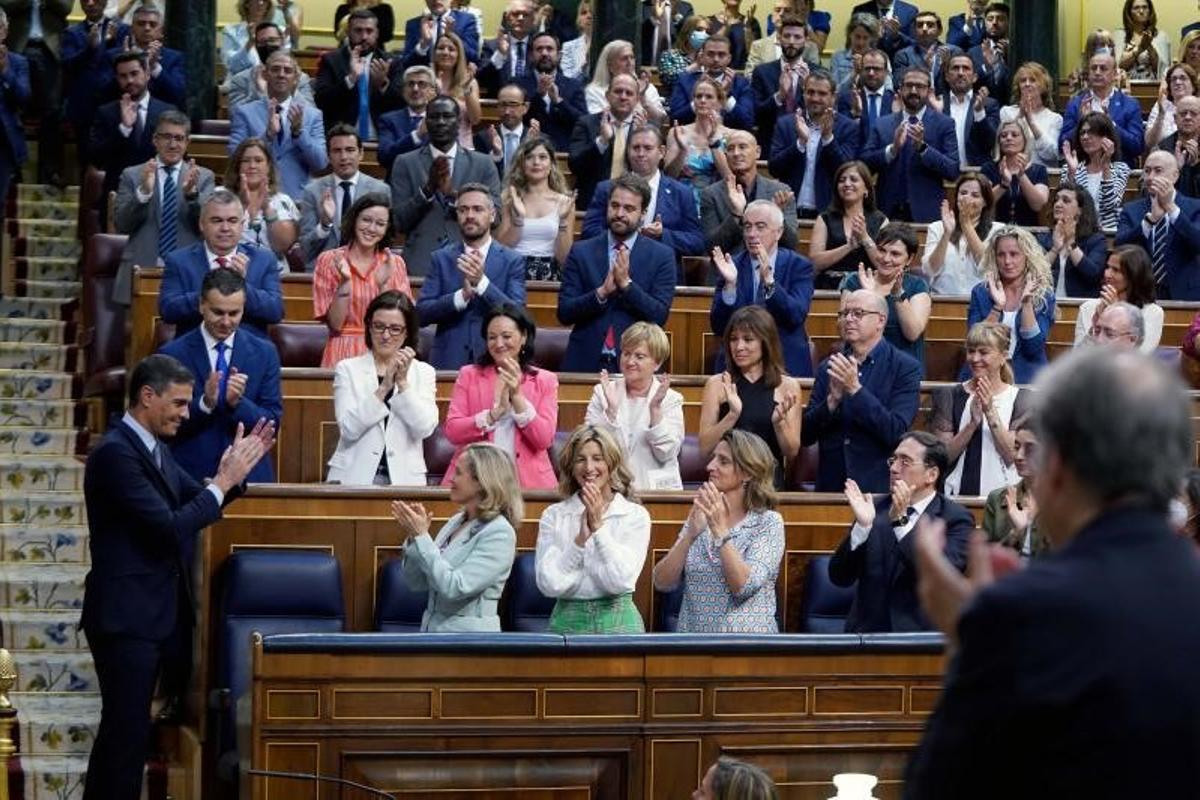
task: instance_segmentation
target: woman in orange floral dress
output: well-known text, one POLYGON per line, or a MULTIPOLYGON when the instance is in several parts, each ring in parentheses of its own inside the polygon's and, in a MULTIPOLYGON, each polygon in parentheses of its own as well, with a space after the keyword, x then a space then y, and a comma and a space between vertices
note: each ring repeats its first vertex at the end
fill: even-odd
POLYGON ((328 325, 329 336, 321 362, 322 368, 331 368, 344 358, 360 355, 367 350, 364 338, 363 317, 370 302, 383 291, 395 290, 413 298, 405 263, 401 257, 389 250, 393 232, 388 198, 381 194, 368 194, 356 199, 342 223, 341 240, 350 244, 321 253, 316 262, 313 283, 314 316, 328 325))

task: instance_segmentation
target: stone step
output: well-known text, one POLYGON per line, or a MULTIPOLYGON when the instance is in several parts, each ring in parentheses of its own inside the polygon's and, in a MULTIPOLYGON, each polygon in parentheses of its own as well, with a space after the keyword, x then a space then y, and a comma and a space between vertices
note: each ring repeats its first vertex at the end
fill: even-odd
POLYGON ((54 756, 45 755, 27 756, 21 755, 20 764, 23 775, 21 788, 24 800, 77 800, 83 796, 88 760, 86 756, 80 755, 54 756))
POLYGON ((77 220, 24 218, 15 218, 6 221, 8 231, 10 235, 21 237, 34 236, 70 236, 75 234, 77 230, 77 220))
POLYGON ((39 650, 68 651, 81 651, 89 649, 83 630, 79 611, 75 609, 42 611, 29 611, 5 609, 0 627, 3 632, 5 646, 12 650, 34 651, 39 650))
POLYGON ((6 492, 0 499, 0 513, 4 522, 31 525, 84 524, 86 514, 82 494, 77 492, 22 492, 18 497, 6 492))
POLYGON ((16 317, 14 318, 0 318, 0 341, 11 343, 22 343, 56 345, 60 346, 66 344, 65 339, 67 323, 59 320, 16 317))
POLYGON ((61 188, 47 184, 21 183, 14 187, 18 206, 27 201, 55 201, 61 203, 78 205, 80 194, 80 187, 76 185, 67 186, 61 188))
POLYGON ((101 706, 99 695, 82 693, 50 695, 41 693, 20 693, 21 706, 16 705, 20 730, 20 751, 23 757, 44 755, 57 756, 73 755, 86 757, 89 753, 99 724, 101 706))
POLYGON ((4 618, 10 608, 16 611, 54 610, 59 611, 76 611, 82 608, 85 579, 90 567, 83 564, 23 564, 12 562, 0 563, 0 618, 4 618))
POLYGON ((72 301, 59 298, 6 297, 0 299, 0 318, 27 318, 60 320, 64 318, 65 307, 72 301))
POLYGON ((71 345, 0 341, 0 369, 11 369, 60 372, 73 372, 75 363, 75 347, 71 345))
MULTIPOLYGON (((0 427, 0 456, 7 455, 67 456, 75 454, 80 448, 80 432, 71 428, 59 428, 43 429, 28 427, 0 427)), ((14 521, 5 517, 3 521, 14 521)))
POLYGON ((0 566, 5 562, 22 563, 69 563, 86 564, 91 560, 88 545, 88 530, 86 525, 47 525, 0 524, 0 566))
POLYGON ((68 428, 83 424, 84 417, 80 404, 73 400, 0 399, 0 427, 68 428))
POLYGON ((20 278, 45 281, 52 280, 77 280, 80 276, 78 258, 65 257, 27 257, 15 259, 15 277, 20 278))
POLYGON ((25 651, 12 651, 18 674, 18 691, 28 692, 81 693, 96 693, 98 689, 94 664, 89 653, 85 652, 25 651))
POLYGON ((73 202, 65 202, 60 198, 32 199, 18 198, 16 206, 16 218, 27 220, 53 220, 74 221, 78 220, 78 204, 73 202))
POLYGON ((0 369, 0 398, 11 399, 67 400, 73 398, 74 376, 68 373, 38 372, 0 369))
POLYGON ((23 455, 0 461, 0 491, 82 492, 83 487, 84 462, 71 456, 41 457, 23 455))
POLYGON ((78 258, 82 252, 82 243, 73 235, 68 236, 40 237, 30 237, 14 240, 13 256, 17 257, 32 258, 42 257, 61 258, 78 258))
POLYGON ((26 296, 39 298, 58 299, 63 300, 74 299, 80 296, 82 291, 82 283, 77 281, 47 281, 26 280, 16 282, 26 296))

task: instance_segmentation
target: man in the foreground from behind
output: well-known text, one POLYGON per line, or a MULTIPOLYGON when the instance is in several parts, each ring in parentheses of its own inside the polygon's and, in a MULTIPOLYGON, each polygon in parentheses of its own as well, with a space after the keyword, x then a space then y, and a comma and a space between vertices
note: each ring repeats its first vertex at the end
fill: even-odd
POLYGON ((1195 456, 1189 400, 1176 379, 1146 356, 1090 347, 1055 361, 1038 380, 1033 419, 1042 451, 1035 483, 1039 530, 1048 537, 1053 553, 997 581, 983 539, 973 539, 966 578, 943 557, 941 524, 922 525, 918 535, 919 593, 928 616, 947 636, 951 654, 942 697, 906 775, 905 798, 1037 799, 1071 797, 1105 800, 1200 797, 1200 682, 1195 679, 1200 656, 1200 558, 1191 542, 1176 535, 1167 523, 1168 502, 1180 493, 1195 456))

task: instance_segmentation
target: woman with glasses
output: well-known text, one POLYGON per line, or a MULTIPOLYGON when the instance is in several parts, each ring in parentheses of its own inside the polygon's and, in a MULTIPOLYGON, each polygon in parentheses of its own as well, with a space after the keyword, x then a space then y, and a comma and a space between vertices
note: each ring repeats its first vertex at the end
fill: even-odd
POLYGON ((1011 485, 999 487, 989 493, 985 504, 982 528, 990 542, 998 543, 1029 559, 1049 553, 1049 541, 1037 528, 1037 507, 1032 486, 1040 447, 1030 416, 1019 416, 1012 427, 1013 447, 1013 464, 1019 480, 1011 485))
POLYGON ((993 218, 995 204, 991 181, 977 173, 963 173, 956 182, 954 191, 955 201, 953 209, 948 201, 943 200, 941 206, 941 219, 932 223, 928 227, 922 264, 926 274, 930 276, 932 293, 960 295, 969 293, 982 276, 980 265, 988 238, 1000 225, 993 218))
POLYGON ((1200 81, 1195 70, 1186 64, 1176 63, 1167 70, 1159 90, 1158 99, 1147 117, 1144 141, 1148 152, 1156 149, 1161 141, 1168 138, 1177 131, 1176 113, 1176 104, 1184 97, 1200 95, 1200 81))
POLYGON ((1103 231, 1115 231, 1118 221, 1130 172, 1130 166, 1122 161, 1120 138, 1112 121, 1105 113, 1091 112, 1084 116, 1077 127, 1071 140, 1063 143, 1063 154, 1066 165, 1062 177, 1065 185, 1073 185, 1087 190, 1096 201, 1101 227, 1103 231))
POLYGON ((496 241, 515 250, 525 258, 525 280, 561 281, 561 266, 565 261, 572 245, 575 200, 558 168, 552 143, 544 136, 524 138, 513 157, 513 165, 504 177, 504 187, 502 191, 500 224, 495 233, 496 241))
POLYGON ((367 194, 358 198, 343 217, 340 240, 349 244, 322 253, 316 260, 313 279, 314 317, 329 327, 329 335, 320 366, 330 369, 342 359, 360 355, 367 350, 363 320, 367 307, 378 294, 388 290, 398 291, 412 299, 405 261, 388 249, 392 236, 390 198, 381 194, 367 194))
POLYGON ((241 242, 274 252, 280 272, 289 271, 286 253, 298 239, 300 214, 298 207, 292 198, 278 189, 278 176, 274 161, 265 142, 261 138, 253 137, 240 142, 228 162, 222 185, 238 194, 246 211, 241 242))
POLYGON ((397 291, 387 291, 375 297, 367 307, 364 319, 365 354, 340 360, 334 370, 334 404, 339 433, 337 448, 329 462, 328 482, 352 485, 393 485, 426 486, 426 473, 423 442, 438 425, 438 411, 435 399, 436 378, 433 367, 415 357, 420 327, 411 299, 397 291))
POLYGON ((1153 354, 1160 344, 1164 320, 1164 309, 1156 303, 1156 291, 1151 260, 1145 249, 1136 245, 1124 245, 1116 248, 1108 258, 1103 271, 1103 280, 1098 297, 1085 301, 1080 307, 1076 322, 1074 338, 1076 346, 1086 341, 1092 330, 1093 324, 1109 305, 1119 302, 1128 302, 1142 311, 1144 339, 1140 348, 1143 353, 1153 354))

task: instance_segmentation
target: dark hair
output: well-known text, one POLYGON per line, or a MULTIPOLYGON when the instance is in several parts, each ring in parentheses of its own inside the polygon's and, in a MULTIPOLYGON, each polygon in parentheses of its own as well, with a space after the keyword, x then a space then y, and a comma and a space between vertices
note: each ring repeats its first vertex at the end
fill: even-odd
POLYGON ((862 60, 864 60, 870 56, 881 58, 884 63, 884 71, 891 74, 891 63, 888 54, 883 50, 877 47, 872 47, 864 52, 862 55, 862 60))
POLYGON ((1073 192, 1080 210, 1078 219, 1076 223, 1076 240, 1085 240, 1100 231, 1098 211, 1095 200, 1088 189, 1081 185, 1063 185, 1058 188, 1057 192, 1068 191, 1073 192))
POLYGON ((935 486, 937 492, 942 492, 944 487, 944 481, 949 471, 949 458, 946 444, 933 434, 926 431, 909 431, 902 435, 899 441, 913 440, 924 447, 924 465, 937 469, 938 475, 935 486))
POLYGON ((148 71, 148 60, 145 52, 138 50, 133 50, 118 54, 113 60, 114 73, 119 65, 133 61, 137 61, 144 71, 148 71))
POLYGON ((739 308, 732 314, 723 333, 722 344, 726 362, 726 369, 733 377, 741 376, 740 368, 734 362, 731 352, 731 339, 734 332, 740 330, 748 331, 760 341, 762 354, 763 381, 766 386, 772 388, 779 386, 786 372, 783 360, 783 351, 775 320, 765 308, 759 305, 747 305, 739 308))
POLYGON ((412 348, 415 352, 418 348, 420 327, 415 306, 409 297, 396 290, 389 290, 379 294, 371 300, 364 314, 364 336, 366 345, 369 350, 373 348, 371 325, 374 315, 381 310, 398 310, 403 314, 406 327, 406 335, 402 346, 412 348))
POLYGON ((531 37, 529 43, 530 50, 532 50, 535 42, 541 38, 551 38, 555 43, 556 49, 561 50, 561 41, 557 35, 548 30, 542 30, 544 31, 534 33, 531 37))
POLYGON ((460 186, 455 193, 455 197, 456 201, 464 195, 468 193, 481 193, 487 196, 491 204, 495 207, 495 201, 488 186, 479 182, 469 182, 460 186))
POLYGON ((447 94, 439 93, 428 102, 426 106, 426 113, 428 114, 430 108, 437 102, 446 102, 453 106, 456 118, 461 117, 461 110, 458 101, 453 97, 447 94))
POLYGON ((528 102, 528 95, 525 87, 517 81, 513 80, 505 83, 501 86, 497 92, 497 99, 499 96, 499 92, 505 89, 516 89, 520 91, 522 96, 522 102, 528 102))
POLYGON ((1139 245, 1121 245, 1112 252, 1117 259, 1120 269, 1128 284, 1127 295, 1127 302, 1139 308, 1155 302, 1156 294, 1152 263, 1148 252, 1139 245))
POLYGON ((714 43, 723 43, 732 49, 732 43, 730 38, 726 34, 718 33, 709 36, 702 45, 700 49, 702 49, 709 44, 714 43))
POLYGON ((254 37, 257 38, 258 33, 267 28, 273 28, 282 33, 278 24, 270 20, 265 20, 256 24, 254 31, 254 37))
POLYGON ((665 144, 665 140, 661 128, 656 125, 644 124, 631 127, 627 137, 627 142, 632 142, 633 138, 638 135, 651 134, 655 136, 660 146, 665 144))
POLYGON ((357 147, 362 148, 362 142, 357 128, 347 123, 338 123, 330 127, 326 136, 327 150, 334 138, 338 137, 353 136, 355 139, 357 147))
POLYGON ((1100 112, 1090 112, 1080 119, 1071 137, 1072 146, 1076 154, 1081 154, 1086 163, 1090 161, 1091 157, 1084 153, 1081 143, 1081 136, 1086 126, 1093 135, 1104 137, 1112 141, 1115 145, 1111 160, 1116 161, 1121 159, 1121 138, 1117 132, 1114 124, 1108 115, 1100 112))
POLYGON ((215 289, 223 296, 229 296, 240 291, 245 292, 246 284, 244 277, 235 270, 227 268, 219 268, 207 271, 202 281, 200 292, 201 301, 205 298, 208 292, 215 289))
POLYGON ((990 2, 985 8, 984 13, 997 12, 1002 13, 1007 17, 1011 14, 1010 7, 1005 2, 990 2))
POLYGON ((837 189, 838 182, 844 173, 851 170, 856 171, 866 186, 866 192, 863 199, 863 211, 868 214, 875 211, 874 188, 871 172, 865 163, 859 160, 852 160, 841 163, 835 171, 832 182, 833 188, 830 204, 830 209, 840 215, 844 214, 845 210, 844 204, 837 189))
POLYGON ((929 79, 931 91, 933 88, 933 76, 931 71, 927 67, 916 65, 907 67, 899 76, 901 86, 909 74, 916 72, 924 76, 929 79))
POLYGON ((920 245, 914 229, 908 224, 904 222, 887 222, 875 237, 876 246, 882 246, 895 242, 899 242, 903 244, 910 258, 918 251, 920 245))
POLYGON ((623 189, 635 193, 641 198, 643 212, 648 207, 651 197, 651 191, 647 180, 633 172, 625 172, 619 177, 611 181, 609 195, 610 199, 617 189, 623 189))
POLYGON ((1200 530, 1197 525, 1196 519, 1200 511, 1200 470, 1193 469, 1188 472, 1184 488, 1184 494, 1187 500, 1189 515, 1186 529, 1195 543, 1200 545, 1200 530))
POLYGON ((950 237, 951 242, 956 245, 962 237, 962 221, 960 217, 957 202, 958 193, 962 185, 972 181, 977 182, 979 186, 984 205, 975 229, 981 241, 986 241, 994 221, 995 199, 991 183, 989 179, 980 172, 963 172, 955 182, 953 208, 956 224, 955 230, 950 237))
MULTIPOLYGON (((503 303, 494 307, 484 316, 481 327, 481 334, 486 344, 488 329, 492 320, 501 315, 512 320, 526 337, 525 343, 518 354, 518 362, 523 372, 532 372, 534 368, 532 362, 536 333, 536 324, 523 308, 509 303, 503 303)), ((494 361, 486 346, 476 362, 478 366, 494 366, 494 361)))
POLYGON ((807 77, 804 82, 805 87, 811 81, 816 80, 825 82, 829 85, 831 92, 836 94, 837 86, 832 75, 828 70, 819 67, 811 69, 807 77))
POLYGON ((190 120, 188 116, 177 110, 172 108, 162 112, 155 124, 155 130, 156 134, 164 125, 170 125, 181 127, 185 130, 185 135, 190 135, 190 120))
POLYGON ((943 22, 939 14, 932 10, 926 9, 921 9, 914 18, 914 21, 923 17, 931 17, 935 19, 939 32, 943 30, 943 22))
POLYGON ((807 35, 807 21, 795 12, 790 11, 782 14, 776 26, 777 31, 787 27, 795 27, 804 28, 807 35))
POLYGON ((390 247, 394 234, 394 221, 392 217, 390 205, 390 197, 380 192, 372 192, 361 196, 354 201, 349 210, 343 212, 341 223, 341 241, 347 245, 351 244, 354 240, 355 227, 358 217, 365 209, 373 207, 383 207, 388 209, 388 224, 383 236, 376 245, 376 250, 380 251, 390 247))
POLYGON ((128 406, 133 409, 136 405, 142 389, 148 385, 156 395, 161 395, 170 384, 181 384, 194 385, 195 377, 189 369, 173 357, 165 354, 152 354, 142 359, 135 367, 129 380, 128 395, 128 406))
POLYGON ((347 30, 352 22, 357 19, 368 19, 375 22, 378 27, 378 17, 370 8, 364 7, 358 7, 351 11, 347 17, 347 30))
MULTIPOLYGON (((1135 0, 1125 0, 1122 12, 1122 18, 1126 42, 1131 41, 1133 32, 1132 7, 1135 0)), ((1149 10, 1149 14, 1146 25, 1146 31, 1150 37, 1154 37, 1157 33, 1157 14, 1154 6, 1152 0, 1146 0, 1149 10)))
POLYGON ((226 164, 226 169, 223 179, 223 187, 233 192, 240 192, 241 186, 240 166, 246 152, 252 148, 258 148, 263 154, 267 167, 267 186, 270 194, 278 192, 278 172, 274 158, 266 141, 258 137, 249 137, 242 140, 228 158, 226 164))

